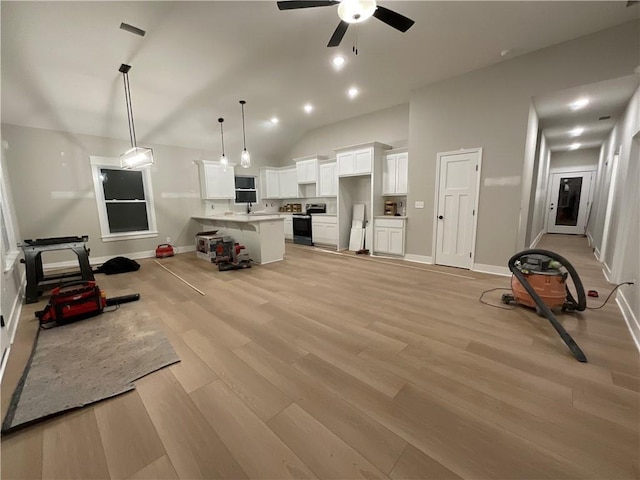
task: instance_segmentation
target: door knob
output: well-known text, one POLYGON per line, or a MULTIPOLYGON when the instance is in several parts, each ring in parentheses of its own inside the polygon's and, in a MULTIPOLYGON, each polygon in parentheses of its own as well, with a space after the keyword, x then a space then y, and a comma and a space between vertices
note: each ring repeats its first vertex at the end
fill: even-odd
POLYGON ((442 220, 444 218, 442 217, 444 216, 440 215, 439 214, 438 219, 442 220))

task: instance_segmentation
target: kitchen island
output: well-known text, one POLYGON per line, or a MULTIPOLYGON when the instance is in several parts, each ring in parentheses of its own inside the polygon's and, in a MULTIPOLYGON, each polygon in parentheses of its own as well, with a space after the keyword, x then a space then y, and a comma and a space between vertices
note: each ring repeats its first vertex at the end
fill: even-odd
POLYGON ((276 214, 235 214, 231 215, 203 215, 190 217, 203 226, 205 230, 219 230, 220 234, 231 236, 235 242, 245 246, 250 258, 257 263, 262 264, 283 260, 285 248, 284 235, 284 218, 276 214))

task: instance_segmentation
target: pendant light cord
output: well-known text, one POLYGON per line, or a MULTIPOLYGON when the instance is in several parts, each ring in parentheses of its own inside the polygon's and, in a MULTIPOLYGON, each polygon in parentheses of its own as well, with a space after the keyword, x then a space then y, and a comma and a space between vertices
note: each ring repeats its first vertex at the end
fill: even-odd
POLYGON ((123 72, 123 77, 125 93, 125 97, 127 110, 129 129, 130 139, 132 148, 137 147, 137 142, 134 123, 132 107, 130 91, 128 73, 123 72))
POLYGON ((246 152, 246 142, 245 123, 244 110, 244 106, 246 102, 243 100, 240 101, 242 111, 242 115, 243 135, 243 143, 244 149, 246 152))
POLYGON ((225 156, 224 147, 224 141, 223 124, 224 120, 223 118, 219 118, 218 120, 220 124, 221 132, 221 140, 222 152, 222 156, 225 156))

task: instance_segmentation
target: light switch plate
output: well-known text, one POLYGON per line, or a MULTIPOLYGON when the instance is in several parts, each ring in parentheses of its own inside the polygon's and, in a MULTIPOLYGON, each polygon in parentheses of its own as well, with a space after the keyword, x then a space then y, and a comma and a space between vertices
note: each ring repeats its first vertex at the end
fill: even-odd
POLYGON ((415 203, 415 207, 416 209, 420 209, 424 208, 424 201, 416 201, 415 203))

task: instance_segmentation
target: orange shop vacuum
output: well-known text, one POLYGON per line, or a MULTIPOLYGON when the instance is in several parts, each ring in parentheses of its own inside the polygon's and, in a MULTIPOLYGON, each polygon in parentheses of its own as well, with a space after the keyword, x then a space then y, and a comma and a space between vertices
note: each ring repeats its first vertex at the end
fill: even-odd
POLYGON ((538 314, 546 317, 558 333, 578 361, 587 362, 586 356, 574 340, 559 322, 555 316, 552 310, 573 311, 584 311, 586 307, 586 297, 583 285, 574 267, 563 257, 551 251, 535 249, 530 249, 515 254, 507 263, 512 274, 511 285, 512 294, 502 294, 502 302, 508 304, 513 302, 536 309, 538 314), (567 286, 567 279, 569 275, 576 289, 577 301, 567 286))

